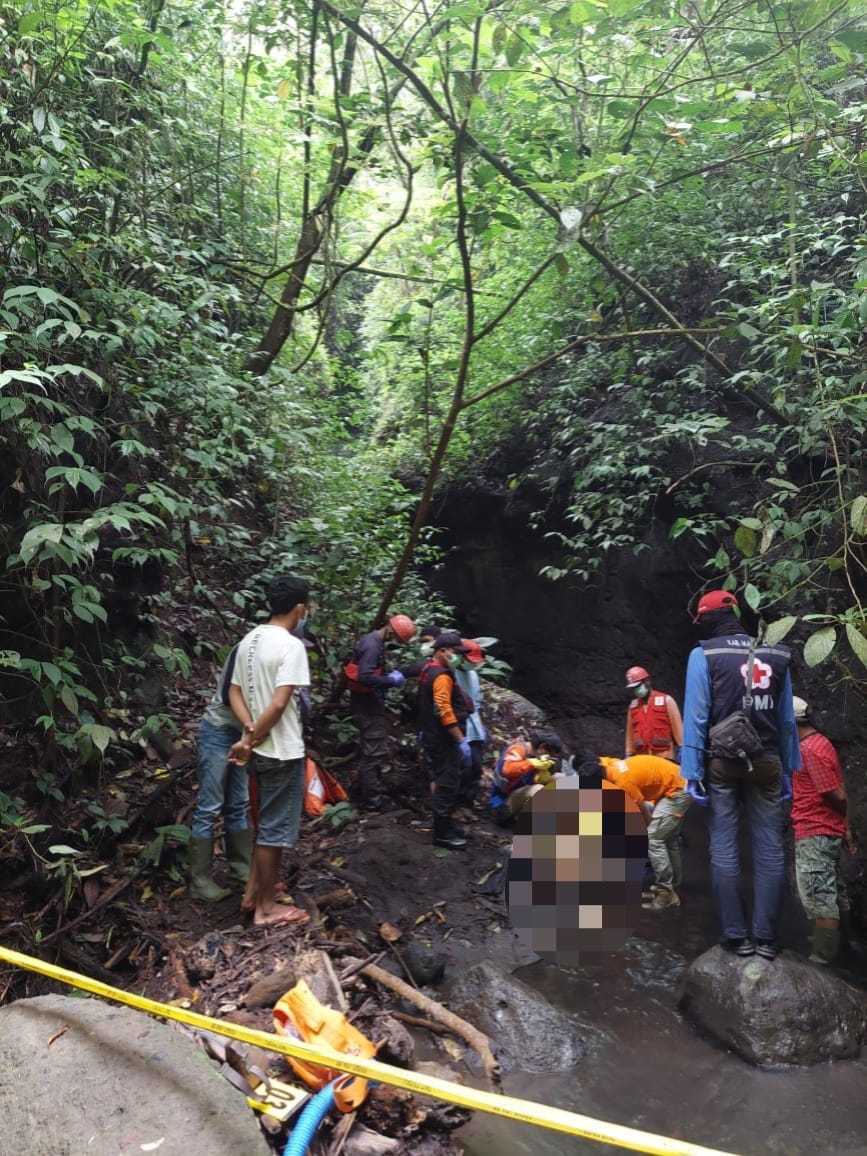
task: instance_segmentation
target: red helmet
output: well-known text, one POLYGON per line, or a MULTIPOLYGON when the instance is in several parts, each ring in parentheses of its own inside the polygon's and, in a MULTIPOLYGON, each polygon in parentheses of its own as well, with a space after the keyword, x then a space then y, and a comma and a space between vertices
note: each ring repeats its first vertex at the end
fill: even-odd
POLYGON ((645 668, 638 666, 633 666, 626 671, 626 685, 628 688, 636 686, 645 681, 650 681, 651 676, 645 668))
POLYGON ((704 594, 700 599, 697 606, 694 621, 698 621, 699 617, 705 613, 722 609, 738 609, 738 601, 734 594, 725 590, 713 590, 704 594))
POLYGON ((388 620, 388 625, 399 640, 404 643, 408 642, 415 636, 417 628, 415 622, 410 618, 403 614, 397 614, 392 616, 388 620))
POLYGON ((462 639, 464 647, 464 656, 468 661, 474 665, 481 665, 485 660, 485 652, 478 643, 471 639, 462 639))

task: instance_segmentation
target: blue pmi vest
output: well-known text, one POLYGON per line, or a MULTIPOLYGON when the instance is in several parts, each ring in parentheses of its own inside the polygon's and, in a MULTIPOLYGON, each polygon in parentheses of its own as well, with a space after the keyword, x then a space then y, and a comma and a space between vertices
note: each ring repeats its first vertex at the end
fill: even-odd
POLYGON ((783 646, 758 646, 754 653, 751 706, 745 706, 747 664, 752 640, 746 633, 719 637, 700 642, 710 671, 712 694, 710 725, 715 725, 736 711, 745 710, 767 750, 776 750, 778 744, 777 706, 791 658, 791 652, 783 646))

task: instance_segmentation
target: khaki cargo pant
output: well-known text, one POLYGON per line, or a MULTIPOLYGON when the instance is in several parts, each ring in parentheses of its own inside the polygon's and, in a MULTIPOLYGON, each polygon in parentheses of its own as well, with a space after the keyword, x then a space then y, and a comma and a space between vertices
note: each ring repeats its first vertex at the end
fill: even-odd
POLYGON ((657 885, 669 889, 676 889, 682 881, 682 866, 679 840, 680 832, 692 799, 684 790, 670 796, 664 797, 656 803, 648 829, 648 854, 655 876, 657 885))

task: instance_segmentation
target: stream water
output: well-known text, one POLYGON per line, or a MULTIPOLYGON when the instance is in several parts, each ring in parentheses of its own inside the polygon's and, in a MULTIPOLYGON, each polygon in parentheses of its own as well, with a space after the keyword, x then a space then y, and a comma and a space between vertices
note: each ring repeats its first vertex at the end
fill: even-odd
MULTIPOLYGON (((516 973, 558 1006, 574 1014, 578 1032, 584 1024, 593 1042, 580 1065, 565 1073, 542 1075, 512 1070, 504 1079, 507 1092, 595 1117, 746 1156, 761 1154, 867 1156, 867 1063, 864 1059, 782 1071, 760 1071, 702 1036, 676 1011, 677 986, 684 967, 717 939, 709 893, 704 816, 693 811, 686 824, 685 875, 681 909, 659 913, 643 912, 634 937, 620 953, 588 955, 578 968, 566 969, 538 962, 516 973)), ((461 1134, 468 1156, 557 1156, 564 1153, 614 1153, 618 1149, 478 1114, 461 1134)), ((783 939, 788 946, 803 947, 803 926, 794 900, 784 914, 783 939)))

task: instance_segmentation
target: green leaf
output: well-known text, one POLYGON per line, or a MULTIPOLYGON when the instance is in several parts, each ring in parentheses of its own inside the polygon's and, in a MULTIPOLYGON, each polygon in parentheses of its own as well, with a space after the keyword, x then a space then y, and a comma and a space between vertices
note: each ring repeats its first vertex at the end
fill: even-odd
POLYGON ((788 480, 773 476, 767 479, 769 484, 794 492, 799 492, 799 487, 788 480))
POLYGON ((740 524, 758 532, 762 530, 763 524, 760 520, 754 517, 747 517, 740 519, 740 524))
POLYGON ((37 526, 27 532, 22 540, 19 550, 19 554, 22 560, 26 564, 32 560, 44 543, 60 543, 64 528, 62 524, 45 523, 37 526))
POLYGON ((63 676, 61 670, 54 664, 50 662, 42 662, 42 671, 48 678, 55 687, 62 681, 63 676))
POLYGON ((835 626, 827 626, 814 633, 807 641, 804 647, 804 659, 808 666, 816 666, 825 660, 833 650, 836 643, 837 634, 835 626))
POLYGON ((853 533, 859 537, 867 537, 867 495, 860 495, 854 499, 851 506, 850 517, 850 521, 853 533))
POLYGON ((63 704, 71 713, 77 717, 79 712, 79 705, 78 700, 75 694, 68 686, 64 686, 60 692, 60 698, 63 704))
POLYGON ((849 643, 852 649, 863 665, 867 666, 867 639, 855 625, 851 623, 846 623, 846 632, 849 643))
POLYGON ((798 621, 797 616, 790 615, 782 618, 768 625, 765 632, 764 641, 769 645, 773 645, 780 642, 791 630, 798 621))
POLYGON ((82 854, 82 852, 64 844, 59 844, 48 847, 49 853, 59 855, 69 855, 76 856, 82 854))
POLYGON ((84 728, 90 739, 100 752, 105 753, 110 742, 115 736, 115 732, 110 728, 102 725, 92 724, 84 728))
POLYGON ((492 214, 493 218, 510 228, 515 229, 523 229, 523 222, 513 214, 503 210, 495 210, 492 214))
POLYGON ((513 34, 509 39, 506 45, 506 60, 511 67, 515 67, 519 61, 524 51, 524 43, 522 39, 513 34))
POLYGON ((734 538, 735 545, 744 557, 749 557, 755 555, 758 542, 757 533, 752 529, 742 525, 738 527, 735 533, 734 538))
POLYGON ((737 330, 741 335, 749 340, 753 340, 761 336, 760 331, 748 323, 744 322, 737 325, 737 330))
POLYGON ((744 591, 744 597, 747 605, 752 609, 756 611, 761 601, 761 593, 755 585, 751 584, 747 584, 744 591))

